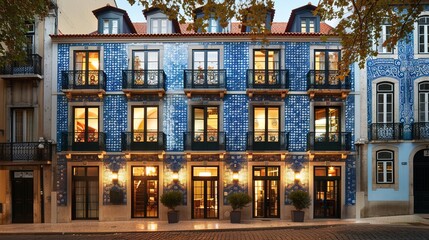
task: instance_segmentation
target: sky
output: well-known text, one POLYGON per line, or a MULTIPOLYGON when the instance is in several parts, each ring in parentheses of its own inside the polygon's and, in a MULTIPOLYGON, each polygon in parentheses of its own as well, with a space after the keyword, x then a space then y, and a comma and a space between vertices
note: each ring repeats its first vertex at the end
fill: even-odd
MULTIPOLYGON (((315 7, 318 3, 318 0, 274 0, 275 3, 274 7, 275 9, 274 22, 287 22, 289 18, 291 11, 296 8, 300 7, 309 3, 310 1, 315 7)), ((132 22, 144 22, 145 20, 142 11, 142 7, 137 5, 138 0, 136 0, 136 4, 132 6, 129 4, 127 0, 116 0, 117 6, 118 8, 126 10, 132 22)))

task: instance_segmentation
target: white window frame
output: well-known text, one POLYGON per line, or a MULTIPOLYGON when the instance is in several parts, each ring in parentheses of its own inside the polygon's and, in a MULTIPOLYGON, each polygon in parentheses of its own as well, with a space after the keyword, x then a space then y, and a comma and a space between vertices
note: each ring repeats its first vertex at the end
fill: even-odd
POLYGON ((377 87, 379 83, 385 82, 393 84, 393 123, 397 122, 399 119, 399 106, 400 108, 399 99, 399 82, 397 79, 385 77, 383 77, 372 81, 372 102, 371 100, 372 108, 371 114, 372 118, 372 123, 377 123, 377 96, 378 98, 377 91, 377 87))
POLYGON ((377 83, 376 96, 377 94, 376 101, 376 122, 379 123, 394 123, 394 106, 395 108, 394 101, 394 84, 393 84, 389 82, 382 82, 378 84, 377 83), (380 85, 389 85, 393 88, 390 90, 379 90, 380 85), (379 98, 381 95, 383 99, 382 103, 379 102, 379 98), (391 104, 391 112, 388 111, 388 105, 391 104), (391 119, 389 122, 388 117, 389 113, 391 115, 391 119), (382 119, 379 119, 379 114, 382 113, 382 119), (390 102, 388 99, 390 95, 390 102), (381 105, 381 110, 380 108, 381 105))
POLYGON ((150 28, 151 28, 150 31, 151 34, 164 34, 169 33, 168 27, 169 21, 167 18, 153 18, 149 21, 151 21, 150 28), (163 27, 163 24, 165 24, 165 27, 163 27), (156 25, 156 29, 155 27, 156 25))
POLYGON ((387 39, 391 34, 390 35, 390 30, 388 35, 388 28, 392 26, 389 24, 385 24, 381 26, 382 30, 381 35, 380 33, 380 38, 378 41, 378 45, 377 50, 379 54, 394 54, 395 52, 395 48, 393 45, 389 51, 388 47, 382 45, 387 39))
MULTIPOLYGON (((419 48, 419 29, 418 18, 414 23, 413 40, 414 38, 414 58, 416 59, 423 58, 427 58, 429 53, 420 53, 419 48)), ((422 17, 429 17, 429 11, 422 11, 419 18, 422 17)), ((427 38, 429 38, 429 28, 427 31, 427 38)), ((429 42, 429 39, 428 40, 429 42)))
POLYGON ((117 19, 103 19, 103 34, 118 34, 119 30, 119 20, 117 19), (114 23, 116 23, 116 27, 115 28, 114 23))
POLYGON ((376 180, 377 184, 393 184, 394 182, 394 171, 395 173, 394 167, 395 169, 394 160, 394 152, 389 150, 381 150, 376 152, 376 180), (382 153, 387 153, 391 154, 391 158, 382 158, 378 156, 382 153), (379 173, 382 173, 382 178, 380 179, 379 177, 379 173), (389 165, 391 166, 391 170, 387 170, 389 165), (388 179, 390 175, 390 182, 388 179), (381 169, 378 168, 381 166, 381 169))

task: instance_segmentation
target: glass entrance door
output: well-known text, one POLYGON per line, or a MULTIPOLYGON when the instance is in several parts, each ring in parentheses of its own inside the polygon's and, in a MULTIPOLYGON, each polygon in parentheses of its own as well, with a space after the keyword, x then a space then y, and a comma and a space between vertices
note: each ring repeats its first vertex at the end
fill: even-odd
POLYGON ((145 166, 147 167, 133 167, 132 170, 133 175, 132 176, 133 189, 132 190, 132 217, 137 218, 154 218, 158 217, 158 167, 145 166))
POLYGON ((414 213, 429 213, 429 158, 428 154, 429 154, 428 150, 419 150, 414 157, 413 177, 414 181, 413 180, 414 189, 413 187, 414 193, 414 213))
POLYGON ((219 194, 219 190, 218 167, 193 167, 192 194, 192 215, 194 219, 214 218, 218 218, 219 194))
POLYGON ((72 167, 72 220, 81 219, 98 219, 99 213, 99 179, 98 167, 72 167))
POLYGON ((341 167, 324 167, 315 167, 314 176, 314 218, 340 218, 340 203, 341 205, 340 197, 341 167))
POLYGON ((279 183, 280 179, 279 175, 280 167, 256 167, 256 165, 253 169, 253 217, 258 218, 277 218, 280 216, 279 213, 280 204, 279 197, 279 183))

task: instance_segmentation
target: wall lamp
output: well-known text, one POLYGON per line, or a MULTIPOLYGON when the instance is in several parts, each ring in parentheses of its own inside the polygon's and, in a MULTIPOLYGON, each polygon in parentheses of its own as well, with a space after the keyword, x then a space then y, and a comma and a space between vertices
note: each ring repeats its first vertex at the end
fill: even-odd
POLYGON ((179 180, 179 175, 177 171, 174 171, 172 176, 173 182, 177 183, 179 180))
POLYGON ((239 181, 239 173, 236 171, 234 171, 232 175, 233 182, 235 182, 235 183, 239 181))
POLYGON ((112 176, 111 174, 112 182, 113 184, 117 184, 118 182, 118 171, 112 171, 112 176))
POLYGON ((297 183, 301 181, 301 173, 299 171, 295 171, 294 174, 294 181, 297 183))

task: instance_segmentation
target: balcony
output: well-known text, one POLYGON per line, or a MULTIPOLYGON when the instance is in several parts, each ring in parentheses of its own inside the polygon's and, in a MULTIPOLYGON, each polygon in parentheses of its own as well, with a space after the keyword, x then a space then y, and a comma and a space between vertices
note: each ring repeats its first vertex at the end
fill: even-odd
POLYGON ((62 143, 61 146, 61 151, 81 151, 98 152, 105 151, 106 139, 104 132, 63 132, 61 136, 62 143))
POLYGON ((269 132, 266 135, 265 130, 261 132, 248 132, 247 143, 247 150, 250 151, 288 151, 288 145, 289 133, 281 132, 269 132))
POLYGON ((310 70, 307 74, 307 92, 312 100, 316 95, 339 95, 342 99, 346 99, 351 90, 350 78, 347 76, 343 81, 338 77, 339 71, 335 70, 336 71, 320 70, 310 70))
POLYGON ((18 78, 27 79, 33 79, 42 80, 42 57, 37 54, 32 54, 27 57, 27 59, 22 62, 14 62, 0 67, 0 77, 4 79, 20 79, 18 78))
POLYGON ((184 135, 184 145, 185 151, 225 151, 225 132, 212 131, 210 132, 186 132, 184 135))
POLYGON ((122 141, 122 151, 160 151, 165 150, 166 136, 163 132, 124 132, 121 137, 122 141))
POLYGON ((415 122, 417 123, 413 123, 412 128, 413 140, 429 140, 429 122, 415 122))
POLYGON ((106 75, 104 71, 100 70, 73 70, 69 71, 62 71, 62 90, 70 100, 73 95, 96 95, 101 98, 105 94, 106 86, 106 75))
POLYGON ((52 159, 52 144, 49 142, 15 142, 13 143, 0 143, 0 163, 9 162, 18 163, 39 162, 49 163, 52 159))
POLYGON ((162 97, 165 93, 165 80, 166 76, 163 70, 122 70, 122 90, 128 98, 135 94, 158 94, 159 97, 162 97))
POLYGON ((402 140, 403 138, 403 124, 401 123, 371 123, 369 127, 369 139, 375 141, 383 141, 398 140, 402 140))
POLYGON ((307 151, 326 151, 330 152, 334 151, 338 151, 342 152, 351 150, 351 140, 352 140, 350 132, 309 132, 307 138, 307 151))
POLYGON ((202 70, 194 69, 192 70, 184 70, 184 90, 188 98, 192 97, 192 94, 218 94, 222 99, 226 92, 225 82, 226 76, 226 70, 202 70))
POLYGON ((247 89, 246 91, 250 98, 255 94, 279 94, 283 99, 288 92, 289 84, 289 75, 288 70, 263 70, 247 69, 247 89))

